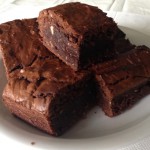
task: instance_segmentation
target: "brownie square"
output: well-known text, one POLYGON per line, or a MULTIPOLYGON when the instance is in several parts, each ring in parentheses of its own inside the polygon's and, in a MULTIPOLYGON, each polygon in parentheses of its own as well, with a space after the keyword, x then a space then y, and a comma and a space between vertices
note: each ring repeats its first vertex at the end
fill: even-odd
POLYGON ((37 26, 36 19, 29 19, 27 20, 17 20, 5 23, 0 26, 0 48, 5 66, 8 80, 8 84, 7 84, 3 94, 3 99, 4 103, 12 113, 23 120, 40 129, 46 132, 55 136, 61 135, 63 133, 70 127, 76 123, 80 119, 96 104, 96 83, 93 73, 87 72, 88 71, 76 72, 74 71, 55 56, 43 46, 39 39, 38 31, 37 26))
POLYGON ((0 49, 3 57, 2 57, 4 61, 3 60, 5 67, 7 76, 8 78, 10 74, 15 71, 31 65, 37 57, 37 56, 40 58, 50 57, 47 55, 49 55, 46 48, 45 48, 39 40, 38 29, 37 23, 35 18, 32 19, 16 20, 1 24, 0 27, 0 49))
POLYGON ((96 7, 77 2, 75 3, 69 3, 46 9, 41 11, 38 18, 40 33, 44 45, 53 53, 74 70, 79 70, 86 67, 94 62, 99 61, 103 61, 109 57, 109 58, 113 56, 115 52, 113 50, 114 43, 114 38, 116 38, 118 32, 121 33, 120 36, 125 36, 121 34, 124 32, 119 32, 116 24, 113 19, 106 16, 106 14, 96 7), (108 52, 109 50, 109 56, 105 57, 108 52))
POLYGON ((92 78, 87 76, 79 81, 71 85, 63 86, 62 83, 58 83, 54 81, 50 81, 47 79, 40 81, 40 84, 29 81, 23 78, 19 79, 11 79, 7 85, 3 93, 3 101, 5 105, 10 111, 11 113, 25 121, 38 128, 54 136, 58 136, 62 134, 72 126, 78 121, 83 118, 84 118, 87 113, 95 104, 95 84, 92 78))
POLYGON ((125 54, 113 60, 111 60, 107 62, 93 67, 95 71, 100 90, 99 104, 102 108, 106 115, 112 117, 117 115, 128 108, 130 108, 136 102, 143 97, 148 94, 150 94, 150 86, 147 84, 150 80, 150 49, 144 46, 140 46, 125 54))

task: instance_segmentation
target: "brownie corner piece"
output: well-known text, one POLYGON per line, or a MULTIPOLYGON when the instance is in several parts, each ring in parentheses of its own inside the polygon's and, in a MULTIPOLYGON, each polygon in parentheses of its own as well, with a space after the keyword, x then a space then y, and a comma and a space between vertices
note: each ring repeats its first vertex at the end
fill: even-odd
POLYGON ((127 109, 132 107, 135 103, 145 96, 149 94, 150 94, 150 87, 148 84, 150 80, 150 49, 144 46, 138 46, 129 52, 123 55, 122 55, 118 58, 111 60, 107 62, 94 67, 97 79, 99 84, 101 96, 99 99, 99 104, 102 108, 104 112, 107 116, 112 117, 120 114, 127 109))
POLYGON ((96 60, 98 56, 102 57, 103 52, 108 48, 112 48, 113 46, 112 39, 117 35, 118 29, 116 24, 113 19, 106 16, 106 14, 96 7, 77 2, 75 3, 70 3, 59 5, 55 7, 49 8, 41 11, 38 18, 39 29, 44 45, 58 57, 62 60, 68 65, 75 70, 81 69, 87 66, 96 60))
POLYGON ((61 83, 59 83, 46 79, 37 84, 22 78, 23 79, 12 78, 8 83, 3 93, 3 101, 5 105, 10 111, 13 114, 19 118, 44 131, 54 136, 59 136, 61 135, 78 121, 83 118, 92 107, 96 105, 96 87, 95 81, 91 75, 87 75, 73 83, 71 83, 65 86, 61 83))

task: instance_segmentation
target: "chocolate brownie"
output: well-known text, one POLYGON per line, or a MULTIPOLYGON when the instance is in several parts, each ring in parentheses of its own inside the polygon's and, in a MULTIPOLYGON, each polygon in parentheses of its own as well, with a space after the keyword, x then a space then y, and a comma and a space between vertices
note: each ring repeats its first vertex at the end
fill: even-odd
POLYGON ((24 120, 32 125, 41 129, 50 134, 57 136, 61 134, 65 131, 85 115, 89 109, 93 107, 96 103, 96 86, 94 77, 93 73, 85 72, 87 71, 77 72, 73 71, 70 67, 65 64, 44 47, 39 40, 38 31, 37 26, 36 19, 31 19, 27 20, 17 20, 5 23, 0 26, 0 47, 7 72, 8 82, 3 94, 3 100, 5 104, 13 114, 24 120))
MULTIPOLYGON (((118 31, 118 27, 112 18, 107 17, 106 14, 96 7, 77 2, 75 3, 69 3, 46 9, 41 11, 39 15, 38 20, 40 32, 41 38, 42 36, 43 43, 47 48, 62 60, 68 65, 75 70, 81 69, 94 62, 98 61, 102 61, 113 56, 115 52, 113 50, 114 40, 118 33, 124 33, 118 31), (106 58, 107 52, 109 54, 106 58)), ((125 36, 121 34, 120 36, 125 36)))
POLYGON ((38 83, 34 83, 22 78, 23 79, 11 79, 7 85, 4 91, 3 96, 3 101, 6 106, 10 111, 10 112, 23 120, 40 129, 52 135, 57 136, 61 135, 63 133, 80 119, 85 116, 88 111, 95 105, 95 84, 91 78, 86 76, 81 80, 73 84, 74 85, 63 86, 65 83, 53 81, 46 79, 43 80, 38 83))
POLYGON ((11 21, 0 25, 0 49, 3 56, 4 63, 6 70, 7 78, 13 71, 21 69, 32 64, 37 57, 45 59, 44 58, 48 56, 49 56, 49 54, 40 41, 39 42, 38 30, 36 20, 35 18, 33 19, 17 20, 11 21))
POLYGON ((150 81, 150 49, 144 46, 139 46, 134 49, 130 52, 121 56, 120 57, 102 64, 93 67, 96 73, 97 81, 98 79, 101 94, 99 99, 99 104, 102 108, 106 115, 110 116, 111 117, 115 116, 119 114, 126 109, 130 107, 141 98, 148 94, 150 94, 150 86, 148 86, 148 82, 150 81))

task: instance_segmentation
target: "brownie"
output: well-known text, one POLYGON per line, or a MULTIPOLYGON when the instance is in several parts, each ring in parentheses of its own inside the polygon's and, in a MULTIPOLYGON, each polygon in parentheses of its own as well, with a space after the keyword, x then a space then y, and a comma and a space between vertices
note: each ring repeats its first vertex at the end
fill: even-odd
POLYGON ((87 113, 96 103, 96 87, 94 74, 86 71, 78 72, 74 71, 55 56, 43 46, 39 38, 36 19, 30 19, 26 20, 17 20, 5 23, 0 26, 0 47, 6 70, 8 80, 8 84, 7 84, 3 94, 3 101, 6 106, 11 112, 13 114, 25 121, 38 128, 52 135, 56 136, 60 135, 73 125, 87 113))
POLYGON ((53 81, 49 81, 49 79, 45 79, 38 84, 31 82, 23 78, 21 79, 11 79, 7 85, 3 93, 3 101, 6 106, 10 111, 11 113, 25 121, 38 128, 54 136, 58 136, 62 134, 69 128, 82 118, 84 118, 87 113, 95 104, 95 83, 89 77, 85 77, 85 78, 77 82, 72 85, 65 86, 63 87, 61 83, 53 81))
POLYGON ((3 57, 4 63, 6 70, 7 77, 14 71, 18 70, 31 65, 37 57, 37 56, 44 59, 46 57, 50 57, 47 55, 49 55, 46 48, 42 45, 38 38, 39 38, 37 25, 36 20, 35 18, 33 19, 17 20, 11 21, 0 25, 0 49, 3 57))
POLYGON ((93 66, 94 72, 95 70, 97 80, 99 84, 100 91, 99 98, 99 104, 102 108, 106 115, 112 117, 117 115, 128 108, 129 108, 134 105, 133 104, 146 95, 150 93, 150 85, 149 87, 148 83, 150 80, 150 49, 144 46, 139 46, 137 47, 131 51, 113 60, 111 60, 105 63, 97 65, 98 66, 93 66))
POLYGON ((106 16, 106 13, 96 7, 84 4, 77 2, 74 3, 68 3, 56 6, 56 7, 49 8, 41 11, 39 15, 38 20, 40 32, 41 38, 42 36, 43 43, 49 50, 62 60, 74 70, 78 70, 82 69, 96 61, 103 61, 114 56, 115 52, 113 51, 114 41, 117 35, 122 37, 125 36, 122 31, 121 33, 113 19, 106 16), (106 54, 109 53, 109 55, 106 54))

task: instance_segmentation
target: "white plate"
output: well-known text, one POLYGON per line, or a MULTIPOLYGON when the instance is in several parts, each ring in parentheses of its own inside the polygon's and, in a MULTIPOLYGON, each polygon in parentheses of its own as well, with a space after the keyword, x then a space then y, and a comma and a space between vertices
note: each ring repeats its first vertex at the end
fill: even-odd
MULTIPOLYGON (((0 138, 7 140, 7 144, 9 141, 19 143, 26 145, 31 145, 32 142, 36 143, 33 146, 37 148, 57 150, 72 150, 72 149, 76 150, 80 149, 84 150, 84 149, 88 150, 105 149, 114 149, 122 147, 122 146, 130 144, 150 135, 149 125, 150 123, 150 112, 149 103, 150 95, 142 99, 131 109, 123 113, 122 115, 112 118, 105 116, 103 112, 97 107, 92 110, 88 115, 86 119, 82 120, 78 123, 65 134, 63 136, 56 138, 50 136, 32 127, 18 119, 14 117, 8 112, 0 101, 0 138)), ((127 37, 134 43, 138 45, 143 44, 150 46, 150 37, 141 33, 127 28, 121 27, 122 30, 127 33, 127 37)), ((2 64, 2 60, 0 60, 0 92, 1 94, 3 89, 6 82, 4 68, 2 64)))

